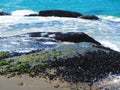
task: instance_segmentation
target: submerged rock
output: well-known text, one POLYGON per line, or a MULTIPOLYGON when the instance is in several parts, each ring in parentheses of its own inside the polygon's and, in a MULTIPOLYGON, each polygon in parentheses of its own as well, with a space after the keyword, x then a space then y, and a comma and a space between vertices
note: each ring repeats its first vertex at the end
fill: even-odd
POLYGON ((96 16, 92 15, 84 15, 79 17, 83 19, 93 20, 97 20, 100 19, 96 16))
POLYGON ((53 48, 60 45, 60 44, 67 43, 72 43, 87 42, 93 43, 94 45, 98 45, 100 46, 101 44, 86 34, 82 32, 70 32, 66 33, 56 32, 31 32, 33 33, 29 33, 15 36, 3 38, 0 38, 0 42, 1 42, 0 46, 0 50, 3 51, 15 52, 20 53, 25 53, 34 52, 46 49, 53 48))
POLYGON ((5 12, 0 12, 0 16, 9 15, 11 15, 5 12))
POLYGON ((57 46, 57 43, 53 40, 49 38, 41 38, 43 37, 39 38, 31 37, 27 34, 23 34, 23 35, 12 36, 12 37, 1 38, 0 41, 1 45, 0 43, 0 51, 8 51, 13 53, 13 52, 26 54, 26 53, 39 51, 45 49, 53 48, 57 46))
POLYGON ((76 18, 81 16, 83 14, 81 14, 77 12, 68 11, 60 10, 43 10, 45 11, 40 11, 39 14, 39 16, 51 16, 64 17, 69 17, 76 18))
POLYGON ((29 15, 24 15, 27 16, 40 16, 37 14, 31 14, 29 15))

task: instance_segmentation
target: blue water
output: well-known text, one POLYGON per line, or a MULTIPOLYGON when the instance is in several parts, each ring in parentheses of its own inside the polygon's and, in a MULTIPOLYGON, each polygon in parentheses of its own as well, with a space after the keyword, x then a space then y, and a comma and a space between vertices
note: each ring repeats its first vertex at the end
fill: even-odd
POLYGON ((120 0, 83 0, 85 1, 81 0, 0 0, 0 9, 1 11, 5 11, 11 13, 13 11, 17 10, 21 10, 25 9, 30 10, 37 11, 49 9, 57 9, 66 10, 75 11, 85 14, 103 15, 109 15, 116 16, 120 17, 120 7, 119 9, 120 4, 120 0))
MULTIPOLYGON (((98 41, 104 45, 118 51, 120 51, 120 5, 120 0, 0 0, 0 11, 8 12, 9 13, 13 15, 11 16, 0 16, 0 37, 7 37, 22 34, 32 32, 38 32, 42 31, 51 32, 76 32, 84 32, 98 41), (49 10, 47 9, 51 10, 53 9, 66 10, 79 12, 83 14, 92 15, 90 14, 98 16, 101 19, 97 21, 95 21, 86 20, 74 18, 70 18, 50 17, 22 17, 25 15, 30 14, 37 13, 41 10, 49 10)), ((4 51, 4 46, 3 44, 0 51, 4 51)))

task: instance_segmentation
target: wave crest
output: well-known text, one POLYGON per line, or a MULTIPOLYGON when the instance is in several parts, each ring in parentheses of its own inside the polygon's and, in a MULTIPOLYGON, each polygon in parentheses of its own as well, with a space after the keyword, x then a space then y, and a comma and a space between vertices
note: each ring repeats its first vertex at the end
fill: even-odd
POLYGON ((102 19, 107 20, 118 22, 120 22, 120 17, 110 16, 98 15, 98 17, 102 19))
POLYGON ((31 10, 17 10, 12 12, 12 16, 23 16, 31 14, 37 14, 39 13, 31 10))

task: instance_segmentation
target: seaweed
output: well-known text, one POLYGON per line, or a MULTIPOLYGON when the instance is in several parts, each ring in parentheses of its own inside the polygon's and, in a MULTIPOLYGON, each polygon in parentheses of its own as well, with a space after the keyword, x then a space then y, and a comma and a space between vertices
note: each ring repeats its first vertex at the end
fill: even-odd
POLYGON ((1 52, 0 53, 0 60, 5 59, 3 58, 8 58, 9 56, 9 52, 5 51, 1 52))

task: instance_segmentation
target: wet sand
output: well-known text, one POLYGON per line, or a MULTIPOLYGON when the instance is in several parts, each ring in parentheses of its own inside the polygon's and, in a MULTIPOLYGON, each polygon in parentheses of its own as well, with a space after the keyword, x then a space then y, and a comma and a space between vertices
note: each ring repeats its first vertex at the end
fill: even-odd
POLYGON ((32 78, 26 75, 23 75, 21 78, 20 76, 8 78, 4 76, 0 76, 0 90, 104 90, 105 88, 109 90, 120 90, 120 82, 118 82, 119 80, 119 78, 112 77, 107 79, 104 79, 103 81, 95 83, 93 83, 95 84, 91 87, 87 85, 89 84, 85 83, 82 84, 80 83, 73 85, 75 84, 68 84, 67 82, 63 82, 63 83, 58 80, 54 81, 50 81, 46 79, 42 78, 32 78))
POLYGON ((3 76, 0 76, 0 90, 63 90, 63 89, 59 87, 55 88, 55 85, 50 83, 51 82, 47 82, 45 79, 41 78, 32 78, 27 76, 17 77, 8 78, 3 76))
POLYGON ((54 81, 50 81, 46 79, 42 78, 32 78, 26 75, 21 76, 23 77, 16 76, 18 77, 14 77, 8 78, 4 76, 0 76, 0 90, 90 90, 90 88, 85 84, 80 84, 76 85, 74 84, 70 84, 66 82, 62 82, 58 80, 54 81), (81 88, 83 86, 86 88, 81 88))

